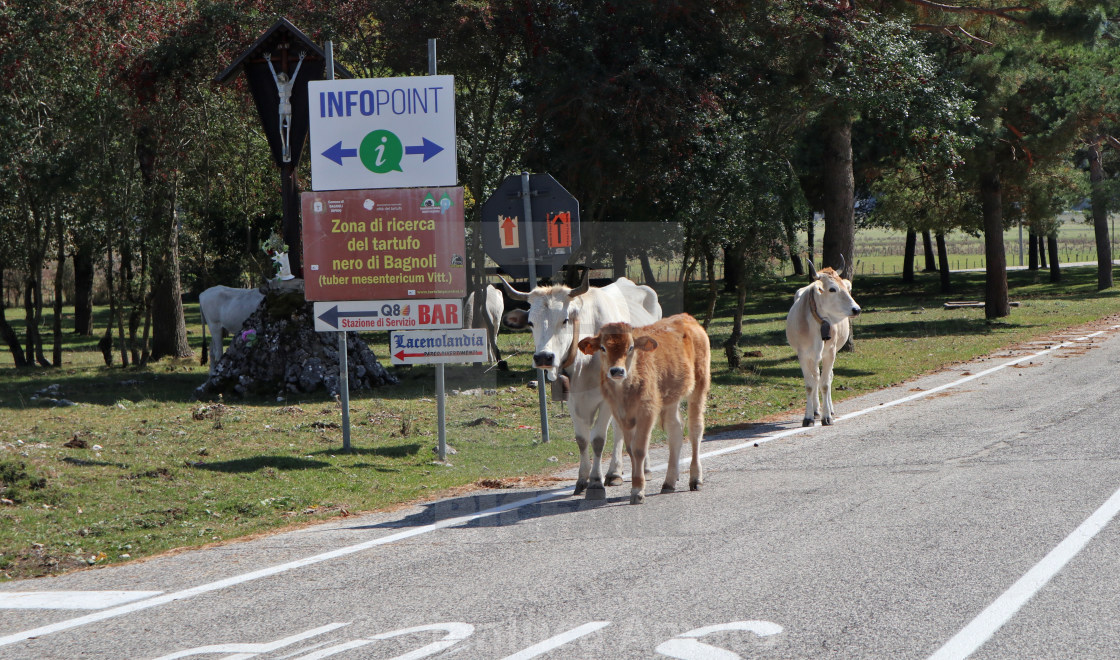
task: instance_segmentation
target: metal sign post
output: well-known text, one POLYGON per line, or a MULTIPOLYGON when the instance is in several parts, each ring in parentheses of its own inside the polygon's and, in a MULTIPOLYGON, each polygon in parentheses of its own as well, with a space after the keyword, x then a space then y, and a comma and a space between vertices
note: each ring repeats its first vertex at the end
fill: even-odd
MULTIPOLYGON (((521 196, 523 204, 523 217, 527 220, 524 225, 525 229, 530 289, 537 286, 536 257, 534 248, 535 244, 533 230, 530 180, 528 172, 521 172, 521 196)), ((542 443, 550 442, 547 398, 546 391, 547 378, 544 369, 538 369, 538 394, 542 436, 542 443)))
MULTIPOLYGON (((444 363, 440 362, 436 367, 437 428, 437 453, 439 461, 445 462, 447 453, 445 415, 446 417, 445 372, 444 363)), ((429 76, 437 76, 436 48, 437 40, 431 37, 428 41, 428 54, 429 76)))

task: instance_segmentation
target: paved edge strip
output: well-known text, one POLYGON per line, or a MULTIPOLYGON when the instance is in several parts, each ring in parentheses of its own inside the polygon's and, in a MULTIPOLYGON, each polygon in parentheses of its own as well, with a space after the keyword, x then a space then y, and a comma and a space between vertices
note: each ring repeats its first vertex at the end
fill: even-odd
MULTIPOLYGON (((368 549, 513 510, 566 496, 571 488, 565 487, 514 501, 476 513, 446 520, 400 532, 391 535, 217 581, 143 600, 79 617, 0 637, 0 647, 75 628, 226 588, 363 551, 368 549)), ((905 403, 948 389, 1020 363, 1103 334, 1120 326, 1115 324, 1106 329, 1094 332, 942 385, 898 399, 844 415, 843 419, 853 418, 877 410, 884 409, 905 403)), ((715 457, 812 430, 817 427, 797 427, 743 443, 701 454, 701 458, 715 457)), ((651 468, 657 471, 667 469, 667 462, 651 468)))

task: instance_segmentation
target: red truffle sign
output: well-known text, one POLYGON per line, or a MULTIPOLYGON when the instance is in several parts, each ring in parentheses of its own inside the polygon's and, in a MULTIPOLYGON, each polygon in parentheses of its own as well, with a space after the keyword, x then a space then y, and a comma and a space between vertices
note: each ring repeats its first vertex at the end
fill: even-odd
POLYGON ((456 298, 465 296, 465 244, 463 188, 459 187, 418 188, 304 192, 302 196, 303 257, 306 299, 313 301, 456 298))

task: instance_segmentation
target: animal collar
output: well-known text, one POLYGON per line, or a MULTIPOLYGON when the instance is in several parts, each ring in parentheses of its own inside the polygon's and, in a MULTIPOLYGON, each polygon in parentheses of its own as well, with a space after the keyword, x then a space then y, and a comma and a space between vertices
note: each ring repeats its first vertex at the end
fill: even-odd
POLYGON ((816 294, 818 290, 814 283, 808 297, 808 303, 809 309, 813 317, 820 325, 820 331, 822 340, 826 341, 831 339, 831 323, 827 320, 822 318, 819 314, 816 301, 816 294))

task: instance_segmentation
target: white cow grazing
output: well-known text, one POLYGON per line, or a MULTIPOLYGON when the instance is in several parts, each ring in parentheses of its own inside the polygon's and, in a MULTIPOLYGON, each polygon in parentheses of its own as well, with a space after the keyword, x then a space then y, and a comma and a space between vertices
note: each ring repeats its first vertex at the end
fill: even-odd
POLYGON ((496 336, 499 330, 502 314, 504 310, 504 299, 500 290, 493 285, 487 285, 484 312, 484 318, 473 319, 473 305, 475 293, 471 292, 466 299, 463 312, 465 328, 485 328, 487 332, 488 351, 492 360, 499 362, 500 367, 503 363, 500 352, 497 345, 496 336))
POLYGON ((796 291, 794 302, 787 316, 786 333, 789 344, 795 349, 804 378, 807 400, 803 426, 813 426, 815 415, 820 414, 822 425, 831 425, 835 419, 831 391, 834 364, 838 349, 848 342, 850 334, 850 318, 860 314, 861 309, 851 295, 851 280, 842 279, 831 267, 818 272, 809 260, 812 283, 796 291), (821 411, 821 394, 825 408, 821 411))
POLYGON ((575 289, 560 285, 545 287, 539 286, 527 293, 518 291, 502 278, 502 282, 510 299, 530 302, 529 310, 513 310, 505 315, 505 325, 515 329, 531 326, 534 343, 533 366, 545 370, 548 381, 555 381, 562 372, 567 374, 570 385, 568 405, 580 454, 580 467, 574 494, 586 493, 587 499, 606 499, 605 485, 621 485, 621 436, 616 425, 614 447, 605 483, 601 473, 601 460, 611 416, 600 389, 598 356, 589 356, 579 352, 578 343, 581 338, 598 334, 602 326, 610 322, 626 322, 640 327, 661 319, 662 311, 654 289, 622 278, 603 288, 590 287, 585 272, 583 282, 575 289), (589 444, 593 451, 593 461, 588 452, 589 444))
MULTIPOLYGON (((212 375, 224 352, 222 334, 223 329, 231 334, 240 330, 247 319, 257 308, 265 295, 258 289, 236 288, 218 285, 207 289, 199 295, 200 310, 203 324, 204 344, 206 331, 208 327, 211 335, 209 350, 210 361, 209 372, 212 375)), ((205 350, 202 357, 205 364, 207 354, 205 350)))

